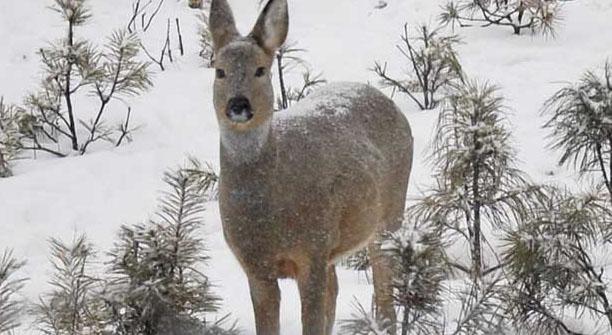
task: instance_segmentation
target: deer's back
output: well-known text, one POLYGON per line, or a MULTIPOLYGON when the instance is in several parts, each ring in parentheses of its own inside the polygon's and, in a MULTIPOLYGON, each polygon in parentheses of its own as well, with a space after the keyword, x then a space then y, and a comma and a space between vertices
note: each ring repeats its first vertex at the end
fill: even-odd
POLYGON ((291 169, 302 178, 311 177, 316 180, 327 177, 334 178, 343 173, 370 174, 372 178, 382 178, 397 167, 408 163, 408 158, 412 156, 412 139, 411 130, 406 119, 394 103, 378 90, 368 85, 355 83, 335 83, 327 85, 287 110, 275 113, 273 127, 278 156, 277 166, 281 173, 285 172, 283 166, 291 169))

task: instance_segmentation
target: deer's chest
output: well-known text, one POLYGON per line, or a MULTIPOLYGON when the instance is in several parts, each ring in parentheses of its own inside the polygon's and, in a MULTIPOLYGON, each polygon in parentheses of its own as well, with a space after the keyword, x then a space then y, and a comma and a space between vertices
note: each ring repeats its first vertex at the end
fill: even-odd
POLYGON ((254 254, 263 254, 291 244, 294 239, 293 233, 288 224, 285 209, 276 204, 272 193, 260 185, 226 187, 222 184, 220 190, 220 207, 224 232, 227 240, 234 250, 240 249, 241 253, 254 254))
POLYGON ((313 212, 313 204, 318 203, 321 199, 312 199, 312 194, 304 190, 283 191, 292 185, 284 185, 284 187, 272 188, 261 185, 246 185, 230 187, 221 183, 220 192, 220 206, 224 231, 226 239, 234 251, 246 255, 277 255, 281 253, 290 253, 299 248, 306 237, 312 235, 311 229, 317 224, 317 212, 313 212))

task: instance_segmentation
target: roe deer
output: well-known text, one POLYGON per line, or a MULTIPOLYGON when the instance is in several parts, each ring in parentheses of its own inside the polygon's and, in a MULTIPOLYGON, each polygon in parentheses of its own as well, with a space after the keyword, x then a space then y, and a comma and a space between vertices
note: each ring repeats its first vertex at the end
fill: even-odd
POLYGON ((212 0, 209 25, 214 44, 216 76, 214 84, 214 105, 220 128, 220 173, 219 202, 225 239, 247 275, 258 335, 278 335, 280 293, 277 279, 290 277, 297 280, 302 306, 303 335, 331 335, 338 289, 334 263, 341 257, 369 244, 372 261, 377 314, 395 323, 396 317, 392 302, 390 262, 383 254, 379 243, 372 242, 383 231, 397 229, 401 223, 412 160, 413 141, 408 121, 391 100, 377 90, 367 85, 348 83, 328 85, 295 105, 291 109, 273 114, 274 97, 270 72, 276 50, 284 43, 288 29, 288 12, 286 0, 272 0, 267 3, 250 34, 243 38, 238 32, 227 0, 212 0))

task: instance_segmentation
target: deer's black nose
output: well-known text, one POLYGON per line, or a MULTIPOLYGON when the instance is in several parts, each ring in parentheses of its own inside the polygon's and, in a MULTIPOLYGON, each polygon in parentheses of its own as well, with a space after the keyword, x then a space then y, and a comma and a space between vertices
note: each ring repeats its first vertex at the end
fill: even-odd
POLYGON ((249 100, 245 97, 241 96, 237 96, 229 100, 226 112, 227 117, 232 121, 241 123, 249 121, 253 116, 249 100))

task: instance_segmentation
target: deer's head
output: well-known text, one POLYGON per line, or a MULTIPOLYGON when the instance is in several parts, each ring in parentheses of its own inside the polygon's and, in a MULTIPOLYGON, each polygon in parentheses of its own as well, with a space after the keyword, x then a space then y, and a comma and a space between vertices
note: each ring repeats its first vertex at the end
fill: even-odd
POLYGON ((251 32, 246 36, 241 36, 237 30, 232 12, 226 0, 213 0, 210 11, 209 26, 212 36, 215 55, 214 65, 216 73, 214 88, 214 104, 218 119, 222 127, 238 131, 243 131, 257 127, 270 120, 273 111, 274 97, 270 72, 274 59, 276 50, 283 44, 286 38, 288 29, 288 12, 286 0, 270 0, 264 8, 251 32))

